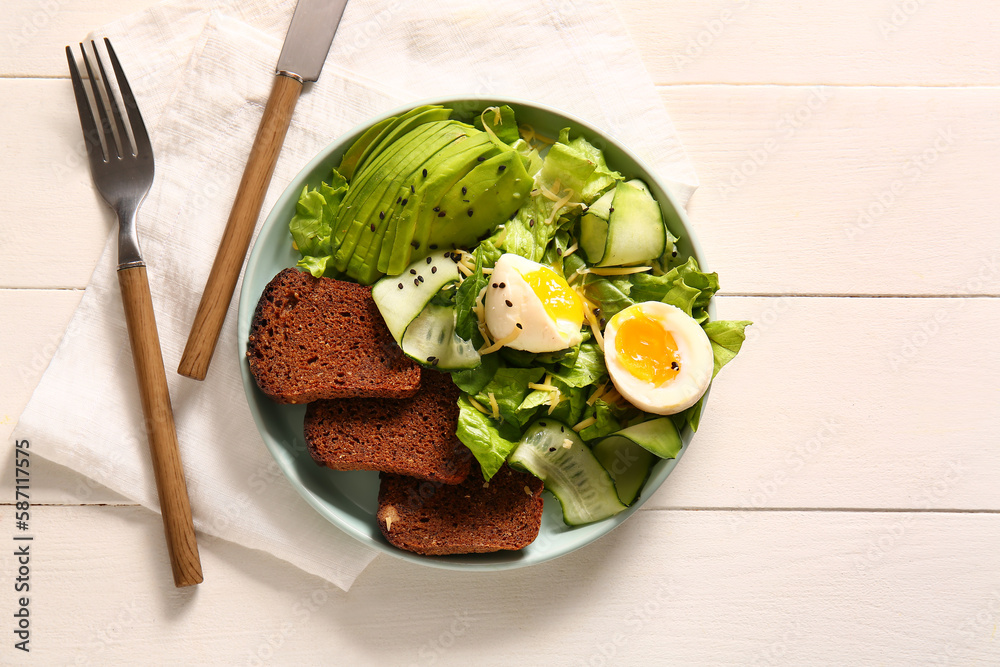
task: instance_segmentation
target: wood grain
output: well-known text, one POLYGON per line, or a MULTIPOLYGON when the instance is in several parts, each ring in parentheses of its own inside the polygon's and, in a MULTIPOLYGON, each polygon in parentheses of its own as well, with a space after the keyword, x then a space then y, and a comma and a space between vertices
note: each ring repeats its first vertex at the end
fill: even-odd
POLYGON ((202 583, 203 577, 173 416, 145 266, 137 266, 119 270, 118 275, 149 444, 159 501, 175 585, 179 588, 202 583))
POLYGON ((275 77, 273 87, 262 117, 229 217, 178 368, 179 374, 199 380, 205 379, 246 255, 294 108, 302 89, 302 82, 290 77, 280 75, 275 77))
MULTIPOLYGON (((262 553, 214 540, 203 544, 206 567, 213 571, 212 586, 200 586, 195 599, 163 582, 169 565, 157 542, 155 515, 139 507, 38 508, 38 520, 46 526, 46 547, 34 560, 41 588, 32 601, 33 629, 40 640, 31 657, 39 664, 67 663, 92 665, 147 664, 209 664, 256 665, 329 664, 331 655, 344 665, 684 665, 697 666, 992 665, 1000 662, 1000 644, 993 636, 1000 612, 995 562, 1000 533, 1000 516, 989 514, 671 511, 641 512, 606 537, 559 560, 529 568, 496 573, 458 572, 422 567, 387 556, 378 557, 347 594, 262 553), (394 610, 391 630, 386 627, 386 609, 394 610)), ((9 526, 13 508, 2 507, 0 521, 9 526)))

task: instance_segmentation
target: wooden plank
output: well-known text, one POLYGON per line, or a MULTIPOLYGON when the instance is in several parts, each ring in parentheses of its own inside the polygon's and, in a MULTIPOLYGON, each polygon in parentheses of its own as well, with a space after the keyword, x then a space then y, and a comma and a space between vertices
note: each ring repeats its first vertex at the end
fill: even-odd
POLYGON ((688 83, 890 85, 997 85, 1000 81, 1000 44, 994 39, 997 7, 973 0, 937 3, 920 0, 847 0, 836 3, 805 3, 794 0, 682 0, 665 3, 650 3, 643 0, 618 0, 619 9, 656 84, 688 83))
MULTIPOLYGON (((659 508, 741 507, 745 508, 852 507, 857 508, 1000 509, 1000 491, 991 472, 1000 468, 1000 450, 993 446, 1000 424, 994 394, 987 390, 1000 372, 1000 348, 980 343, 978 332, 1000 328, 1000 299, 718 297, 719 318, 755 320, 742 354, 720 374, 694 445, 650 504, 659 508)), ((7 435, 39 378, 78 299, 78 292, 0 290, 0 312, 23 313, 21 326, 4 332, 0 344, 16 359, 30 360, 24 371, 8 371, 0 380, 10 387, 7 435)), ((121 499, 52 464, 38 471, 35 481, 39 502, 115 502, 121 499)), ((11 477, 0 471, 0 495, 11 477)))
POLYGON ((4 243, 0 244, 0 287, 85 287, 115 222, 114 214, 95 191, 87 163, 86 153, 70 81, 63 80, 0 79, 0 99, 19 101, 5 108, 6 122, 0 124, 0 143, 5 149, 5 179, 7 183, 5 207, 4 243))
MULTIPOLYGON (((713 269, 720 272, 725 290, 736 293, 921 294, 1000 294, 1000 273, 993 268, 993 250, 1000 246, 1000 227, 991 223, 992 191, 981 186, 982 174, 1000 170, 1000 137, 992 130, 1000 89, 912 89, 680 86, 660 90, 703 183, 689 209, 713 269)), ((0 286, 85 287, 114 221, 95 193, 82 154, 83 148, 69 86, 64 80, 0 80, 0 98, 27 100, 25 107, 10 110, 15 120, 0 128, 0 139, 10 152, 11 163, 24 166, 10 175, 8 242, 0 248, 0 286), (60 249, 73 248, 75 262, 54 261, 55 238, 60 249), (45 183, 59 196, 41 196, 38 183, 45 183)))
POLYGON ((984 184, 983 175, 1000 171, 1000 136, 995 129, 1000 89, 711 86, 662 87, 661 94, 703 184, 690 201, 689 211, 712 268, 718 271, 726 292, 775 294, 1000 294, 1000 228, 994 221, 996 192, 984 184))
MULTIPOLYGON (((35 508, 32 513, 30 617, 32 659, 40 664, 132 664, 140 654, 148 664, 203 664, 206 655, 223 664, 325 664, 333 654, 340 664, 551 664, 584 665, 617 664, 727 665, 994 664, 1000 660, 1000 644, 993 636, 1000 614, 1000 590, 994 562, 1000 542, 1000 516, 979 514, 792 512, 747 512, 742 534, 732 535, 729 512, 641 512, 608 537, 556 561, 531 568, 488 574, 429 569, 382 555, 346 594, 270 556, 218 541, 202 540, 206 582, 195 591, 173 590, 158 517, 140 508, 92 507, 84 508, 35 508)), ((4 552, 4 572, 15 572, 14 556, 4 552)), ((12 507, 2 507, 3 525, 11 526, 12 507)), ((10 645, 2 649, 5 662, 13 659, 10 645)))
MULTIPOLYGON (((993 37, 992 6, 984 11, 976 0, 932 4, 921 0, 849 0, 838 4, 797 2, 793 0, 683 0, 667 3, 650 3, 643 0, 618 0, 619 10, 655 82, 665 84, 688 83, 746 83, 880 85, 998 85, 1000 74, 993 64, 1000 60, 1000 46, 993 37)), ((0 19, 0 77, 66 77, 66 67, 62 47, 79 41, 94 28, 154 4, 155 0, 19 0, 7 3, 0 19)))

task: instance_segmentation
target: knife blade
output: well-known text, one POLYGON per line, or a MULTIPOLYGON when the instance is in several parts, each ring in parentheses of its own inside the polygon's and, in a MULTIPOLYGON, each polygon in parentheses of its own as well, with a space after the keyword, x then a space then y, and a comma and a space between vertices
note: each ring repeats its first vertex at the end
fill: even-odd
POLYGON ((299 0, 294 11, 276 67, 274 82, 211 270, 178 368, 179 374, 198 380, 205 378, 261 209, 296 103, 305 82, 317 81, 348 0, 299 0))

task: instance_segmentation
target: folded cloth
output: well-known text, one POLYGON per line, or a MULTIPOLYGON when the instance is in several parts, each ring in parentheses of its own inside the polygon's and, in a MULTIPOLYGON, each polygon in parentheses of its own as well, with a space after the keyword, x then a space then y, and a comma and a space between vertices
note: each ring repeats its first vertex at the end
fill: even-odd
MULTIPOLYGON (((303 501, 281 474, 257 432, 244 397, 236 341, 236 298, 231 304, 207 380, 198 384, 175 373, 272 81, 273 69, 295 2, 264 0, 218 1, 170 0, 95 32, 113 41, 151 133, 156 161, 156 181, 139 214, 139 234, 148 272, 196 528, 202 533, 264 551, 347 589, 375 553, 333 527, 303 501)), ((349 3, 319 82, 308 87, 299 101, 263 208, 266 213, 289 180, 322 146, 373 115, 404 103, 438 95, 470 94, 533 99, 567 110, 606 130, 635 149, 685 203, 698 182, 649 77, 611 0, 509 0, 501 6, 487 2, 375 0, 349 3)), ((116 232, 112 234, 68 330, 15 429, 15 437, 30 438, 34 453, 70 467, 154 511, 158 506, 116 276, 116 232)))

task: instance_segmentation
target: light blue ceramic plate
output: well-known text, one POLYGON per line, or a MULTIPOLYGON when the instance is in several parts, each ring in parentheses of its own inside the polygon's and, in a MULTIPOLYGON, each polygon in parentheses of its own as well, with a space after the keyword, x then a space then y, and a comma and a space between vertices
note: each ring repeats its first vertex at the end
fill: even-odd
MULTIPOLYGON (((513 107, 519 124, 528 124, 547 136, 556 137, 561 128, 572 127, 572 136, 582 135, 604 151, 609 166, 627 177, 645 180, 660 205, 670 230, 681 238, 677 248, 681 256, 694 255, 702 267, 706 267, 685 213, 662 184, 632 152, 590 124, 556 110, 532 102, 483 98, 443 98, 418 102, 381 114, 334 141, 309 162, 287 187, 265 221, 249 257, 240 295, 238 318, 238 350, 246 396, 260 434, 281 469, 304 499, 332 524, 368 546, 406 560, 435 567, 464 570, 497 570, 515 568, 547 561, 591 543, 628 519, 655 492, 674 468, 678 460, 661 460, 656 464, 639 500, 629 509, 604 521, 572 528, 563 523, 558 501, 547 492, 540 534, 534 542, 522 551, 458 556, 426 557, 399 550, 386 543, 376 523, 378 472, 336 472, 315 464, 306 449, 303 433, 304 406, 277 405, 260 392, 250 374, 245 354, 248 332, 256 304, 266 284, 281 270, 295 265, 299 255, 292 249, 288 225, 304 185, 315 187, 341 159, 341 154, 372 124, 421 104, 441 104, 457 110, 453 117, 467 120, 472 114, 490 105, 506 103, 513 107)), ((692 433, 682 433, 686 451, 692 433)))

